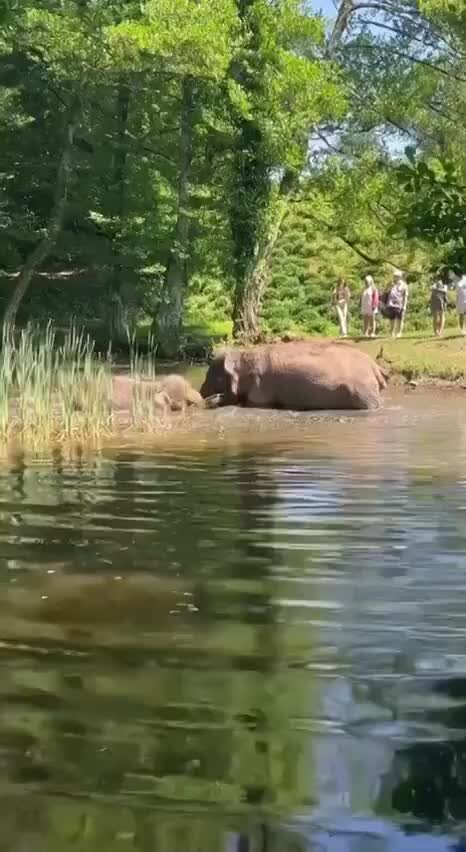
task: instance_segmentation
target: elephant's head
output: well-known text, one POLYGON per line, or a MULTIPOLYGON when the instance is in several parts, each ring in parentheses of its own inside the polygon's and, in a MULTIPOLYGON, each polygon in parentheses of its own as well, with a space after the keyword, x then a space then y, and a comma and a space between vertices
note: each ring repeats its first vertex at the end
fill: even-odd
POLYGON ((247 397, 248 369, 244 369, 242 351, 231 350, 217 355, 210 365, 200 392, 202 397, 206 398, 216 394, 221 394, 223 398, 223 404, 230 405, 240 402, 247 397))

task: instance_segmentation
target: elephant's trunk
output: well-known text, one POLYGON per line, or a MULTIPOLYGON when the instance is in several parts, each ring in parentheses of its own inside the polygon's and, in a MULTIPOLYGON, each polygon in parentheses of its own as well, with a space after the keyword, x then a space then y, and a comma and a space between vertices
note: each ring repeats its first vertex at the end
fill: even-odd
POLYGON ((225 399, 223 394, 218 393, 209 396, 204 399, 204 407, 208 409, 212 409, 220 407, 225 405, 225 399))

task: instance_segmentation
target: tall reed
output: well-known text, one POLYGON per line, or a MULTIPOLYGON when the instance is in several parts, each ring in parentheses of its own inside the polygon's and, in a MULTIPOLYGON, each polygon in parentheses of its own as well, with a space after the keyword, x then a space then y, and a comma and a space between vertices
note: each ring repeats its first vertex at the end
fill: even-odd
POLYGON ((17 334, 4 334, 0 365, 0 392, 1 398, 0 437, 4 442, 13 437, 31 446, 59 440, 84 440, 100 435, 108 428, 110 399, 110 363, 104 363, 95 357, 93 341, 72 326, 59 346, 55 329, 50 322, 44 330, 29 325, 17 334))
POLYGON ((134 422, 138 423, 146 430, 150 430, 154 415, 154 411, 151 393, 147 386, 147 382, 155 382, 157 378, 156 363, 156 355, 157 347, 151 332, 148 336, 146 350, 143 354, 138 347, 135 333, 130 334, 129 329, 127 333, 129 346, 130 360, 130 373, 135 382, 135 389, 133 403, 133 416, 134 422))
POLYGON ((105 358, 98 357, 95 352, 94 343, 89 336, 72 326, 60 342, 53 324, 41 329, 31 324, 19 332, 5 332, 1 341, 0 362, 0 443, 5 444, 14 440, 31 447, 57 442, 95 442, 116 429, 132 427, 146 430, 160 428, 160 416, 151 401, 149 383, 143 380, 155 378, 155 348, 152 343, 146 356, 139 353, 134 338, 130 343, 130 375, 134 382, 135 393, 129 417, 117 418, 112 408, 112 357, 110 349, 105 358))
POLYGON ((151 331, 148 336, 146 352, 142 353, 138 347, 135 332, 130 333, 128 329, 127 333, 130 357, 130 372, 133 377, 154 380, 156 377, 156 358, 157 346, 151 331))

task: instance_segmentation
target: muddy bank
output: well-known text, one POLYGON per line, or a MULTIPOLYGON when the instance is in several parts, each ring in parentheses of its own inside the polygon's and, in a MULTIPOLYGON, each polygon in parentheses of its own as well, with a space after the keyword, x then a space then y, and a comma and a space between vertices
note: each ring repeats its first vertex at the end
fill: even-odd
POLYGON ((454 379, 446 379, 428 375, 411 378, 401 373, 393 372, 389 378, 389 387, 398 388, 408 390, 424 389, 432 392, 437 391, 453 391, 459 393, 466 390, 466 382, 464 378, 454 379))

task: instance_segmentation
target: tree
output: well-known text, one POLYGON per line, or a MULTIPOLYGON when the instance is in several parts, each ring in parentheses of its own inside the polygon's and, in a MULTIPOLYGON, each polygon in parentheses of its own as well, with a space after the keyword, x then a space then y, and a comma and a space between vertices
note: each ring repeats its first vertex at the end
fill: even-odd
POLYGON ((113 29, 111 39, 130 66, 135 64, 148 79, 159 73, 170 87, 177 106, 176 154, 169 239, 165 258, 160 295, 154 326, 156 338, 161 354, 173 356, 179 348, 188 282, 189 259, 191 255, 191 228, 192 220, 190 210, 192 186, 198 176, 193 174, 193 161, 197 148, 202 142, 202 131, 196 127, 201 121, 202 94, 214 83, 218 97, 235 49, 237 34, 237 15, 233 0, 201 0, 196 4, 183 0, 175 7, 167 0, 146 3, 144 14, 138 22, 126 22, 113 29))
MULTIPOLYGON (((39 193, 53 198, 48 212, 42 201, 39 206, 32 197, 29 212, 37 234, 37 242, 26 254, 16 286, 4 316, 5 323, 13 325, 22 300, 35 273, 54 249, 66 223, 68 202, 73 178, 73 166, 78 150, 88 153, 92 149, 82 136, 78 140, 77 131, 86 132, 85 123, 89 116, 90 105, 102 86, 102 77, 107 84, 109 76, 113 81, 116 68, 108 52, 100 50, 99 44, 105 44, 105 31, 113 16, 118 15, 123 4, 118 0, 100 13, 90 0, 69 0, 62 4, 52 0, 41 6, 25 0, 17 8, 15 16, 4 21, 2 30, 3 66, 12 83, 21 93, 23 101, 23 116, 18 115, 18 124, 27 117, 34 120, 29 143, 31 148, 43 145, 42 133, 43 117, 28 100, 30 95, 22 73, 27 67, 33 69, 33 76, 42 101, 46 101, 48 109, 46 121, 51 138, 64 134, 64 140, 56 152, 58 166, 54 180, 40 173, 33 178, 37 184, 42 177, 39 193), (60 127, 64 122, 65 130, 60 133, 60 127)), ((24 172, 19 176, 23 187, 29 178, 24 172)))
POLYGON ((181 109, 179 139, 179 162, 178 167, 177 206, 173 235, 162 291, 162 296, 155 323, 155 335, 159 345, 159 353, 172 357, 178 354, 183 324, 186 293, 188 285, 188 265, 191 224, 190 211, 190 189, 193 155, 194 116, 196 89, 194 80, 188 76, 181 82, 181 109))
POLYGON ((54 200, 44 235, 26 259, 23 265, 11 298, 5 311, 3 321, 6 329, 14 326, 19 307, 34 274, 51 252, 62 229, 65 215, 72 165, 72 157, 75 134, 78 126, 80 115, 80 103, 71 106, 65 128, 63 147, 58 167, 54 190, 54 200))
MULTIPOLYGON (((278 330, 276 317, 296 319, 289 275, 280 310, 283 240, 292 222, 299 231, 298 212, 334 245, 344 246, 345 263, 386 267, 399 262, 418 272, 420 257, 462 263, 464 237, 461 231, 466 164, 464 16, 459 2, 396 0, 343 0, 330 33, 302 0, 149 0, 142 4, 137 0, 18 0, 0 10, 0 144, 2 148, 0 242, 4 285, 0 291, 3 308, 10 293, 9 323, 29 317, 78 317, 116 340, 143 319, 152 321, 160 353, 172 356, 183 347, 183 325, 202 310, 212 319, 233 319, 236 336, 255 337, 271 280, 273 311, 266 303, 265 322, 278 330), (414 150, 411 161, 404 152, 408 146, 414 150)), ((300 259, 293 285, 296 301, 313 307, 305 311, 313 328, 325 328, 325 318, 317 316, 321 285, 305 275, 300 263, 321 268, 316 258, 300 259), (315 288, 316 300, 305 292, 305 286, 315 288)), ((304 243, 326 256, 321 238, 304 243)))
MULTIPOLYGON (((11 172, 5 171, 8 206, 8 232, 13 243, 18 232, 19 199, 8 193, 17 183, 22 187, 31 182, 29 162, 43 149, 43 115, 47 115, 47 140, 58 138, 58 127, 78 91, 82 107, 80 127, 67 166, 73 161, 73 173, 67 168, 67 205, 61 205, 57 216, 55 202, 43 203, 44 194, 50 197, 49 152, 34 170, 32 182, 39 188, 25 212, 28 251, 19 250, 25 269, 7 316, 12 320, 26 291, 24 284, 45 259, 45 246, 51 262, 108 266, 109 308, 105 315, 113 333, 122 334, 131 301, 161 304, 160 334, 178 337, 187 283, 185 268, 190 252, 189 210, 191 186, 197 179, 191 168, 192 157, 206 137, 194 131, 201 114, 189 106, 199 91, 198 82, 219 85, 228 70, 236 38, 237 15, 233 0, 201 0, 196 5, 187 0, 176 5, 166 2, 140 4, 122 0, 103 4, 49 1, 45 6, 23 1, 18 15, 3 26, 3 60, 12 91, 23 99, 15 130, 24 150, 18 163, 10 132, 11 172), (47 108, 36 111, 22 73, 25 64, 35 69, 37 89, 47 108), (38 235, 34 245, 28 250, 33 231, 38 235)), ((61 162, 62 150, 53 150, 57 162, 61 162)))
POLYGON ((323 41, 323 32, 320 20, 308 14, 300 0, 282 0, 272 5, 260 0, 237 0, 245 38, 243 49, 235 59, 232 69, 233 82, 241 88, 248 100, 234 104, 233 121, 236 129, 230 195, 231 199, 230 218, 232 231, 235 275, 234 330, 237 335, 253 336, 257 331, 261 301, 270 276, 270 259, 286 208, 285 201, 307 160, 309 129, 321 120, 341 114, 344 108, 344 99, 334 67, 318 55, 318 47, 323 41))

